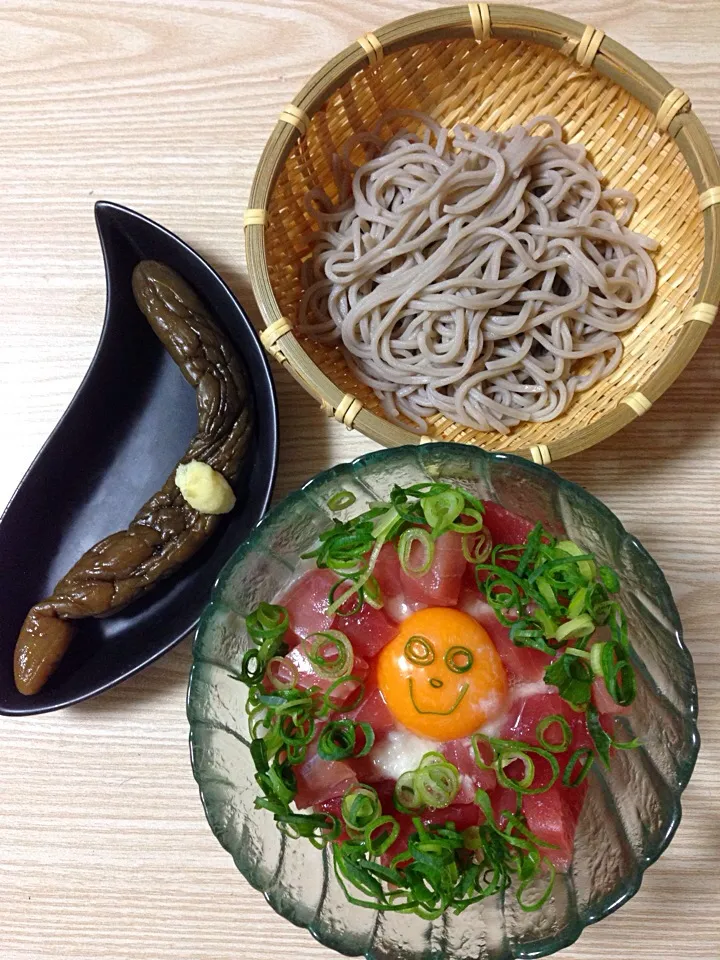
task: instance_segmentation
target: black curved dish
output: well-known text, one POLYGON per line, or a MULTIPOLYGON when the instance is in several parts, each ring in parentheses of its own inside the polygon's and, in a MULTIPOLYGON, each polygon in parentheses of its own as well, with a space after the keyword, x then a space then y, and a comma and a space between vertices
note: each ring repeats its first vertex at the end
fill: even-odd
POLYGON ((178 237, 138 213, 113 203, 99 202, 94 209, 106 268, 107 302, 104 326, 95 357, 73 400, 28 471, 0 519, 0 715, 34 714, 57 709, 91 697, 122 681, 166 652, 196 624, 218 573, 267 508, 275 480, 277 457, 277 409, 272 376, 255 332, 242 307, 215 271, 178 237), (196 396, 136 306, 131 289, 131 271, 140 259, 162 260, 182 275, 194 288, 232 338, 245 366, 253 398, 255 422, 251 447, 236 488, 237 505, 215 536, 183 569, 136 602, 108 618, 83 620, 60 668, 38 695, 26 697, 16 691, 13 676, 13 652, 17 636, 29 607, 50 593, 55 583, 87 548, 109 533, 126 527, 142 503, 160 487, 186 448, 197 427, 196 396))

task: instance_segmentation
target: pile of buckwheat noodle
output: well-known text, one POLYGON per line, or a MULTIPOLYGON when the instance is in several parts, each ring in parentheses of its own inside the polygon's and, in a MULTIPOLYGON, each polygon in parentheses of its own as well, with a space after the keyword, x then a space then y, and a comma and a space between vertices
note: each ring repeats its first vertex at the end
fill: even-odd
POLYGON ((439 412, 469 427, 506 433, 518 423, 549 421, 563 413, 574 396, 617 368, 623 351, 619 334, 636 324, 655 290, 656 272, 649 254, 656 242, 627 228, 636 200, 628 191, 605 189, 582 144, 564 144, 557 119, 539 116, 502 134, 459 123, 451 132, 427 116, 410 110, 387 113, 373 130, 353 135, 332 162, 340 200, 334 204, 321 187, 307 192, 305 206, 319 224, 313 256, 303 266, 303 294, 298 327, 316 341, 340 345, 355 376, 375 390, 389 419, 424 433, 427 417, 439 412), (392 133, 391 122, 410 117, 421 132, 392 133), (364 151, 365 162, 357 168, 350 158, 364 151))

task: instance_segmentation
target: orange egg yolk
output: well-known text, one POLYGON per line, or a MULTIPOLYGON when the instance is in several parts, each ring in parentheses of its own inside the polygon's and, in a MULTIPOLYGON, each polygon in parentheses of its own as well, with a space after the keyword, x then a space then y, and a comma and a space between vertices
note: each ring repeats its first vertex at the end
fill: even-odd
POLYGON ((486 630, 466 613, 450 608, 433 607, 416 612, 403 622, 397 635, 379 653, 377 671, 379 687, 391 712, 400 723, 416 734, 440 741, 447 741, 469 735, 502 713, 507 695, 507 677, 498 653, 486 630))

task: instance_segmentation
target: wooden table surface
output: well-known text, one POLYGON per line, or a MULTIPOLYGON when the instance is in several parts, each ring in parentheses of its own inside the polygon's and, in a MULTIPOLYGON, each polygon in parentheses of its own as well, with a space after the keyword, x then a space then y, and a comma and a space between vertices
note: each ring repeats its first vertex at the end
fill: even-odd
MULTIPOLYGON (((243 259, 242 218, 254 168, 278 112, 314 70, 358 35, 396 17, 439 4, 435 0, 0 0, 0 506, 4 504, 71 398, 95 350, 104 311, 103 267, 93 221, 93 203, 102 197, 130 205, 178 232, 217 266, 255 317, 243 259)), ((333 954, 276 915, 235 870, 206 824, 189 766, 184 698, 191 652, 188 639, 158 664, 102 697, 59 713, 25 719, 0 718, 0 955, 3 960, 238 960, 328 960, 333 954)), ((720 958, 720 788, 720 673, 717 632, 720 615, 720 362, 720 324, 716 324, 692 364, 661 401, 623 433, 557 468, 604 500, 657 557, 675 592, 699 678, 703 747, 685 798, 683 824, 667 853, 649 870, 640 893, 614 916, 591 928, 561 956, 574 960, 714 960, 720 958)), ((720 148, 720 2, 714 0, 543 0, 544 7, 598 26, 642 56, 691 97, 697 111, 720 148)), ((325 418, 296 384, 276 368, 283 438, 277 494, 286 493, 321 469, 376 447, 325 418)))

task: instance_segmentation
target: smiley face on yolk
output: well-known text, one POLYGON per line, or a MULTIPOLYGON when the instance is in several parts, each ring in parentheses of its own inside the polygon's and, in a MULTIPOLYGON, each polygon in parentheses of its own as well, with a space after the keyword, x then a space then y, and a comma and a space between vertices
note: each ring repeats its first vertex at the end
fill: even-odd
POLYGON ((437 740, 447 741, 469 735, 502 712, 507 694, 507 677, 498 653, 487 632, 469 615, 454 609, 437 607, 421 610, 403 621, 396 637, 382 649, 378 659, 378 684, 388 706, 395 718, 412 732, 437 740))

